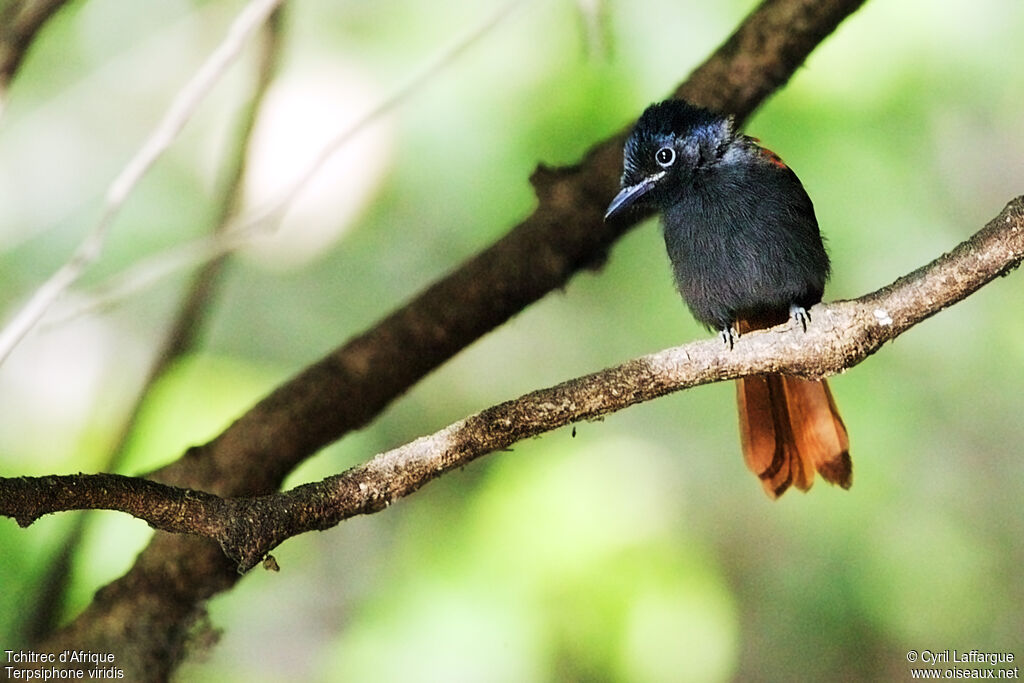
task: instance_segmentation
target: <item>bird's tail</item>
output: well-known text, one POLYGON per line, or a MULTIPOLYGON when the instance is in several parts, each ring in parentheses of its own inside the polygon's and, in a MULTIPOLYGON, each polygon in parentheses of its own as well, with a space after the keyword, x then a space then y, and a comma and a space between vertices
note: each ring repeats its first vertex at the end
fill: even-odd
POLYGON ((736 381, 741 443, 747 466, 759 477, 766 492, 772 498, 777 498, 792 484, 803 491, 811 488, 816 470, 827 481, 848 490, 852 482, 852 466, 847 432, 826 381, 805 379, 788 375, 771 374, 751 376, 736 381))

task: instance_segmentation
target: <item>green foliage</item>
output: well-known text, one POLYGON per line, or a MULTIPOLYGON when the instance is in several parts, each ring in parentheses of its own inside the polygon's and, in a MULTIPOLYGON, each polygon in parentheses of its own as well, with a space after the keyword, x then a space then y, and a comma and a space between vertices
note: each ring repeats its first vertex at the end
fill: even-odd
MULTIPOLYGON (((671 397, 518 446, 445 478, 379 515, 289 541, 275 552, 283 572, 254 574, 210 605, 223 642, 182 670, 181 680, 884 680, 907 676, 907 649, 1021 650, 1024 470, 1020 388, 1024 383, 1023 279, 1015 273, 913 330, 832 384, 851 434, 856 483, 848 493, 824 485, 771 504, 741 463, 730 387, 714 386, 671 397)), ((321 211, 331 239, 300 264, 243 254, 229 266, 201 344, 148 399, 125 472, 146 472, 210 437, 281 380, 367 326, 508 230, 534 205, 528 175, 537 163, 574 163, 590 144, 626 127, 648 102, 661 98, 733 28, 752 2, 685 3, 648 0, 605 5, 609 47, 588 51, 574 3, 528 3, 390 115, 354 160, 371 177, 347 219, 321 211)), ((827 298, 858 297, 929 261, 981 226, 1024 187, 1024 136, 1020 124, 1024 6, 992 0, 888 3, 875 0, 844 24, 747 126, 797 171, 814 200, 835 264, 827 298)), ((220 35, 239 3, 161 3, 159 17, 127 0, 78 3, 50 27, 13 85, 0 127, 0 304, 8 311, 65 258, 94 220, 103 189, 220 35)), ((303 467, 289 483, 327 475, 501 400, 650 351, 705 335, 674 294, 658 229, 648 223, 621 240, 600 272, 585 272, 427 378, 370 425, 303 467)), ((180 275, 123 301, 115 309, 34 335, 0 371, 0 464, 4 476, 99 469, 186 283, 180 275)), ((353 77, 320 80, 321 94, 362 92, 367 108, 488 11, 467 3, 342 3, 309 0, 291 5, 281 81, 337 66, 353 77)), ((149 254, 206 232, 217 209, 218 162, 252 75, 242 66, 232 74, 134 195, 85 287, 149 254)), ((24 614, 66 523, 54 517, 25 530, 0 521, 0 615, 24 614)), ((73 598, 78 605, 132 562, 147 532, 138 522, 123 520, 93 528, 83 552, 73 598)), ((0 645, 14 645, 19 618, 0 619, 0 645)), ((340 175, 330 193, 354 193, 351 176, 340 175)), ((283 129, 298 139, 305 125, 300 118, 283 129)))

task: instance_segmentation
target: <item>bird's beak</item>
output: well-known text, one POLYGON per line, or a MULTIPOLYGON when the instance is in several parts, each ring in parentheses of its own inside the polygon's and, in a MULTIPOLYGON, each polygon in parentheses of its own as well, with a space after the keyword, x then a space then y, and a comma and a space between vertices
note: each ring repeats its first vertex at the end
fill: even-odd
POLYGON ((615 197, 610 204, 604 217, 605 221, 619 214, 624 210, 634 204, 656 186, 657 182, 666 175, 666 171, 662 171, 653 175, 647 177, 638 183, 623 188, 615 197))

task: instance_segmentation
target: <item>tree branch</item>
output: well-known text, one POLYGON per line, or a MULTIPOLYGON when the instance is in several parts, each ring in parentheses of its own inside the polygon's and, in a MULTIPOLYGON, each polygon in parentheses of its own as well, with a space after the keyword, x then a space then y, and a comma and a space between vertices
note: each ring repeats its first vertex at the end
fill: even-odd
POLYGON ((60 510, 101 508, 125 511, 165 531, 205 536, 217 541, 242 573, 253 567, 283 540, 306 531, 327 529, 350 517, 377 512, 444 473, 524 439, 582 420, 592 419, 682 389, 759 373, 784 372, 817 378, 853 367, 909 328, 1011 271, 1024 260, 1024 195, 1013 200, 978 233, 948 253, 881 290, 858 299, 813 307, 812 320, 805 333, 788 324, 742 337, 731 351, 715 340, 701 341, 659 352, 493 406, 430 435, 384 453, 341 474, 280 493, 249 498, 220 498, 211 494, 157 484, 147 480, 106 474, 12 479, 0 479, 0 512, 26 526, 42 515, 60 510))
POLYGON ((18 344, 36 325, 48 309, 86 270, 101 254, 111 227, 130 194, 156 161, 170 147, 219 79, 239 56, 249 37, 262 26, 283 0, 249 0, 229 28, 225 37, 190 80, 178 93, 156 127, 106 190, 101 216, 64 264, 46 280, 0 330, 0 364, 4 361, 18 344))
POLYGON ((509 0, 441 52, 392 93, 334 135, 276 196, 247 214, 236 217, 215 235, 202 237, 176 246, 139 261, 93 288, 91 295, 85 297, 83 302, 50 324, 55 324, 111 306, 117 302, 128 298, 175 272, 219 259, 274 231, 295 200, 316 176, 319 171, 335 154, 372 124, 407 101, 411 96, 457 60, 507 18, 524 0, 509 0))
MULTIPOLYGON (((127 452, 130 437, 135 430, 145 398, 174 361, 192 349, 208 314, 228 259, 227 255, 222 255, 204 264, 193 277, 176 314, 161 342, 161 346, 136 397, 131 409, 115 440, 103 471, 117 473, 127 452)), ((253 91, 241 112, 230 147, 225 156, 221 197, 212 231, 217 234, 224 230, 238 210, 252 132, 267 91, 273 79, 282 49, 284 4, 268 17, 259 37, 253 91)), ((63 538, 37 587, 34 608, 25 615, 24 627, 20 630, 31 643, 51 633, 64 608, 73 564, 92 517, 80 514, 63 538)))
MULTIPOLYGON (((617 187, 624 133, 596 145, 578 166, 558 170, 540 169, 533 178, 540 203, 532 215, 497 242, 367 331, 314 364, 260 402, 211 443, 187 451, 183 458, 155 473, 162 482, 228 496, 264 494, 276 490, 287 473, 321 447, 369 421, 399 395, 454 354, 553 289, 560 287, 578 270, 599 263, 612 243, 628 229, 624 224, 606 225, 602 219, 605 206, 617 187)), ((175 663, 188 630, 203 601, 237 581, 236 567, 212 544, 185 535, 157 534, 128 573, 99 592, 85 612, 39 647, 58 651, 65 649, 117 650, 125 671, 153 678, 166 674, 175 663)), ((745 117, 770 93, 782 85, 820 41, 862 4, 864 0, 765 0, 736 31, 677 91, 695 102, 745 117)))
POLYGON ((15 0, 0 10, 0 114, 2 114, 6 98, 7 88, 21 64, 37 34, 51 17, 66 4, 67 0, 15 0))
MULTIPOLYGON (((625 131, 591 148, 580 165, 559 169, 539 168, 531 179, 539 199, 535 212, 502 238, 368 330, 338 348, 271 393, 213 441, 153 474, 162 482, 229 495, 276 491, 284 477, 306 458, 350 431, 365 425, 397 397, 458 352, 551 291, 562 287, 580 269, 599 266, 611 245, 644 216, 634 214, 632 222, 604 223, 603 216, 608 200, 617 190, 625 131)), ((816 45, 864 0, 768 0, 747 17, 734 34, 675 92, 699 104, 735 113, 741 121, 768 95, 783 84, 816 45)))

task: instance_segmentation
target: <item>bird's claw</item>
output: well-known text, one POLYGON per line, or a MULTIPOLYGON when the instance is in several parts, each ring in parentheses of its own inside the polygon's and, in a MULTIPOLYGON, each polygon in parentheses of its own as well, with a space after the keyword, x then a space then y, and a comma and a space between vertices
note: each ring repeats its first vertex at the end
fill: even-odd
POLYGON ((803 331, 806 332, 808 323, 811 319, 809 312, 804 308, 796 304, 792 304, 790 307, 790 315, 794 322, 800 324, 803 331))
POLYGON ((719 336, 730 351, 733 349, 735 339, 738 339, 740 335, 738 328, 733 325, 724 328, 719 332, 719 336))

